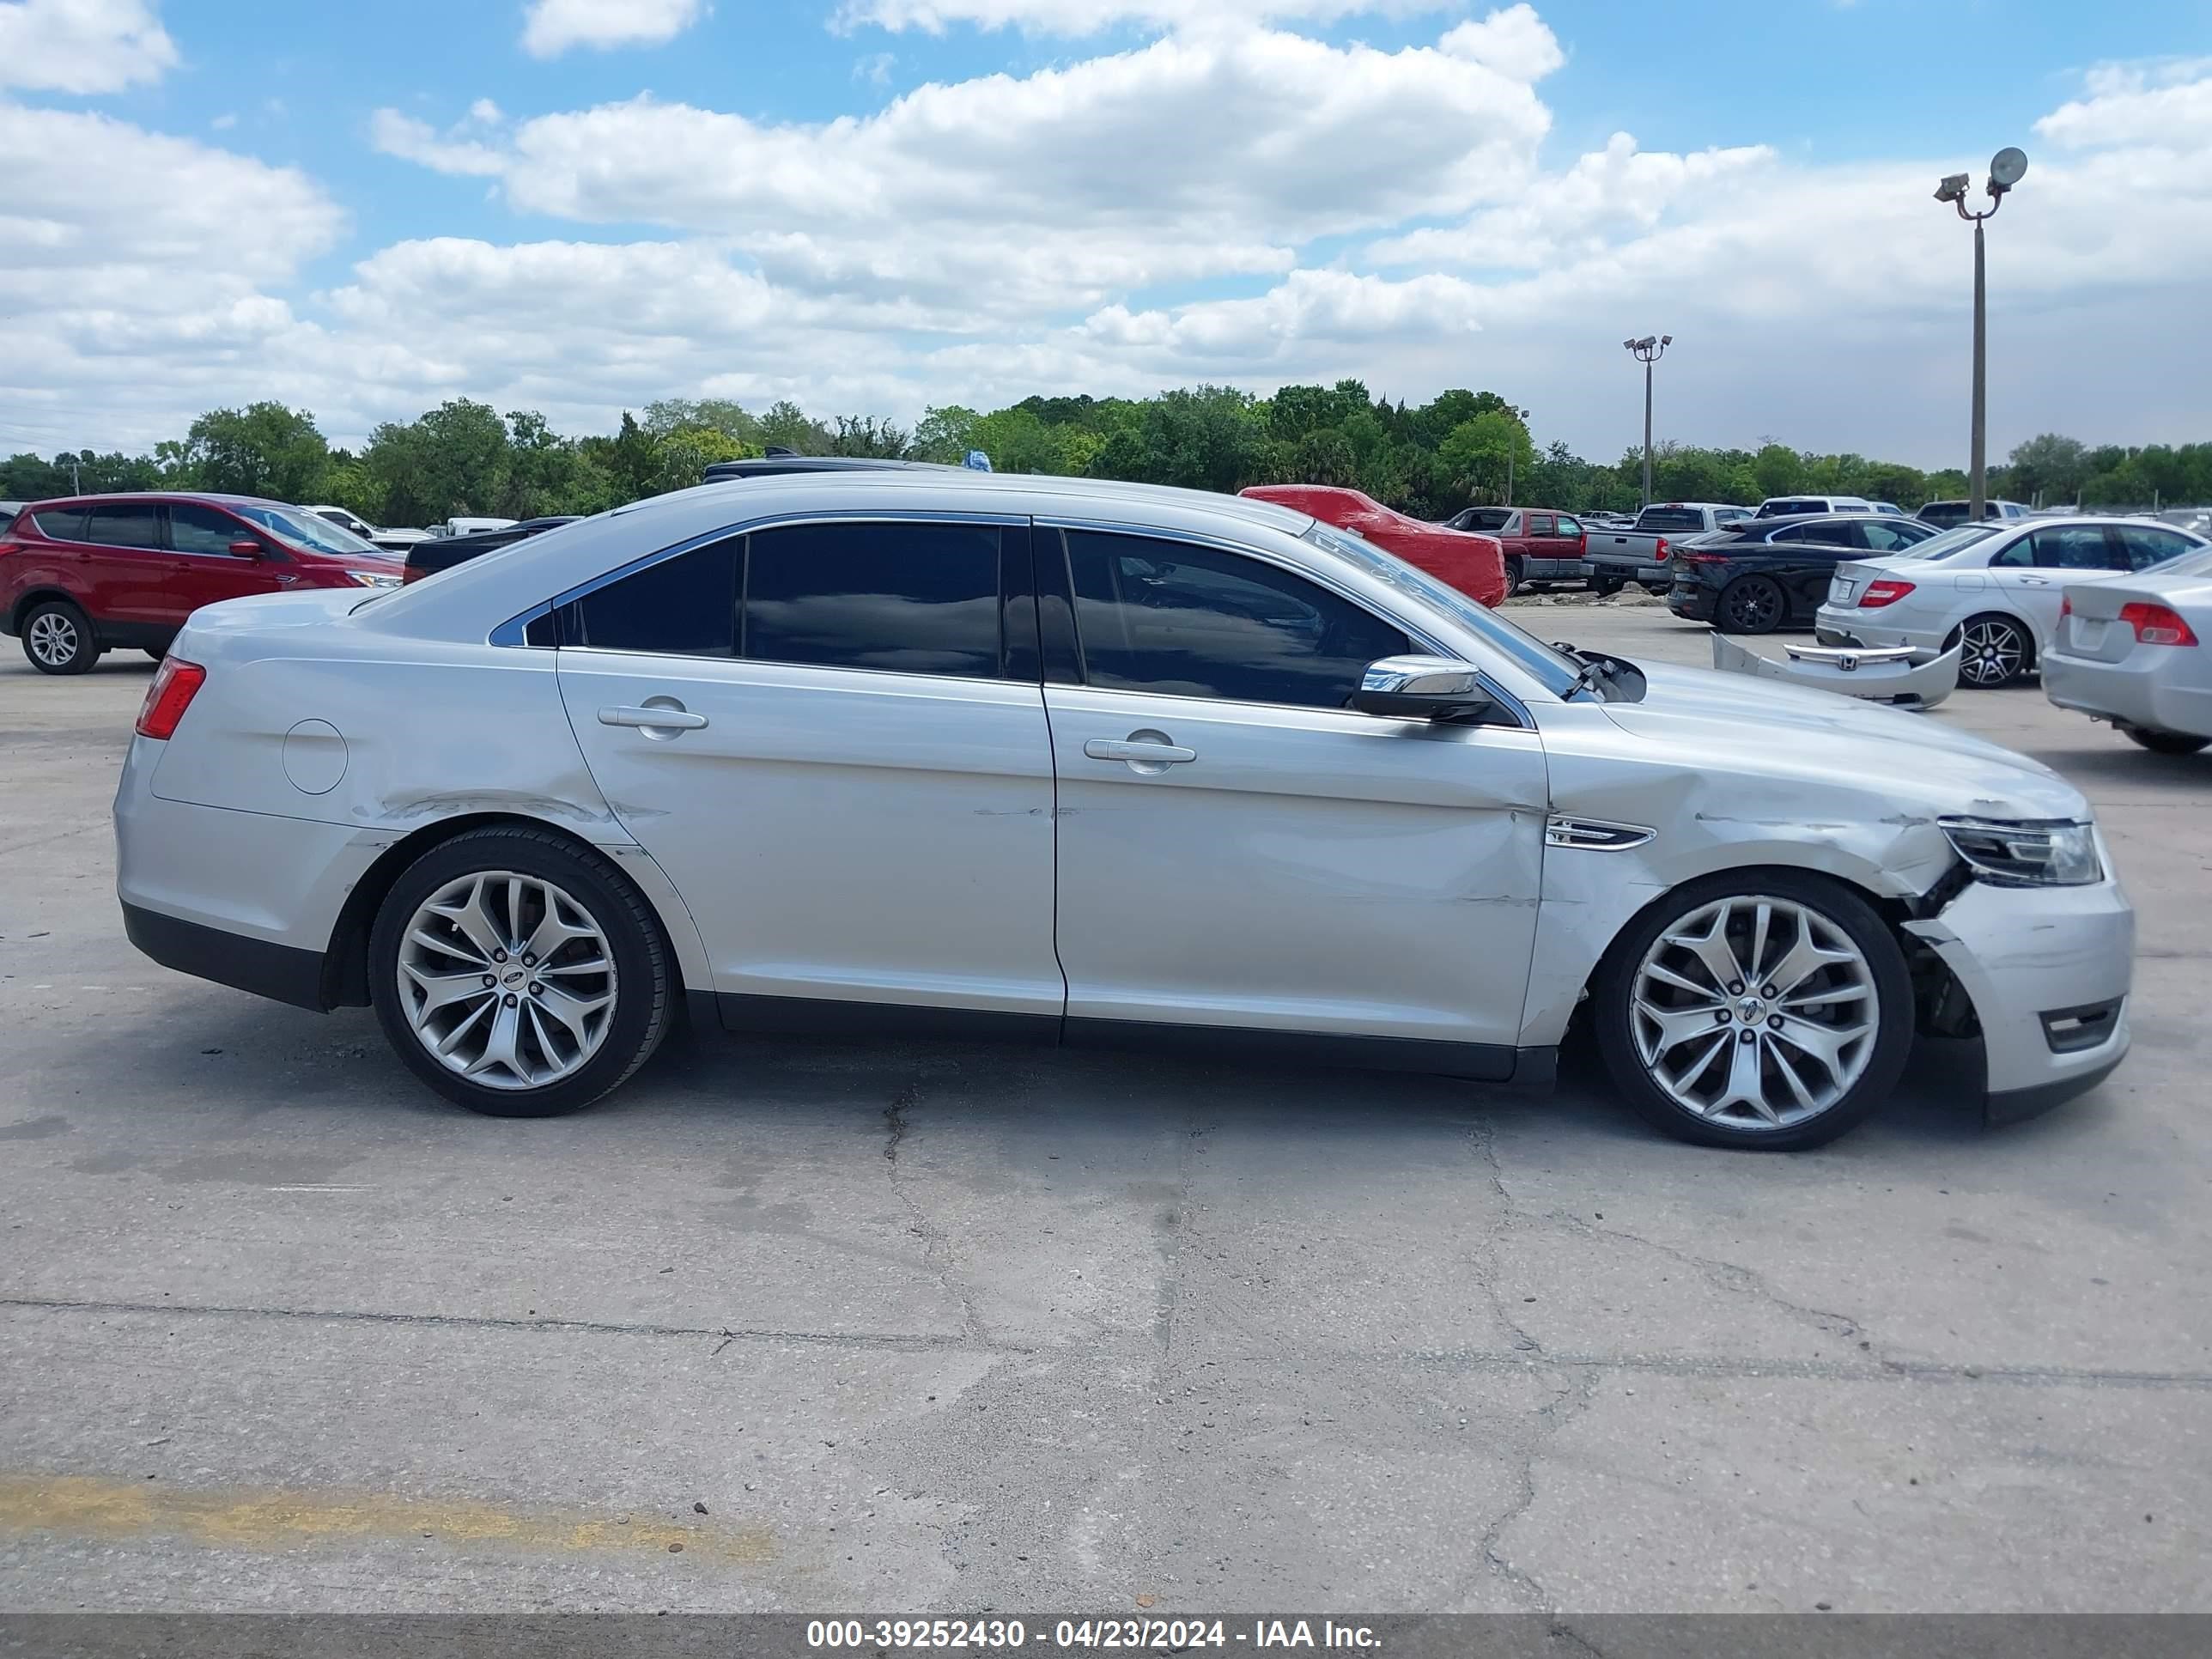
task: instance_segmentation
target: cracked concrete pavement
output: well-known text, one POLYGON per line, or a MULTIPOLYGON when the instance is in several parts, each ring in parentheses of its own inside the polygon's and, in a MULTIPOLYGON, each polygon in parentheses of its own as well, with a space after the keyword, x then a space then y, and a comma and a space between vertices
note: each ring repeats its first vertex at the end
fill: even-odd
MULTIPOLYGON (((2051 1117, 1988 1134, 1966 1103, 1971 1055, 1929 1050, 1889 1111, 1836 1147, 1793 1158, 1726 1156, 1652 1139, 1576 1063, 1550 1098, 1424 1079, 945 1045, 693 1040, 674 1045, 605 1107, 568 1121, 503 1123, 451 1110, 410 1081, 362 1010, 319 1018, 167 974, 130 951, 114 911, 106 804, 147 666, 118 656, 83 680, 40 679, 10 656, 0 679, 0 1607, 1279 1610, 2203 1609, 2212 1605, 2212 1141, 2202 1089, 2211 760, 2160 761, 2023 691, 1961 695, 1940 714, 2048 759, 2093 794, 2143 917, 2134 1056, 2110 1084, 2051 1117)), ((1548 635, 1695 663, 1705 637, 1652 606, 1516 607, 1548 635)))

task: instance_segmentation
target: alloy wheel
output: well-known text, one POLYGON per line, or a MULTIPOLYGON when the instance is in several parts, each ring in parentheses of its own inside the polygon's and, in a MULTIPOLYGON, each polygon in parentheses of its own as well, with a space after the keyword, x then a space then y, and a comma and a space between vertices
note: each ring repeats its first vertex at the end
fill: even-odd
POLYGON ((76 624, 64 611, 50 610, 40 612, 28 623, 25 642, 37 660, 51 667, 63 667, 74 659, 82 646, 76 624))
POLYGON ((505 1090, 538 1089, 574 1074, 605 1042, 615 1012, 617 988, 613 954, 604 929, 588 910, 563 889, 541 878, 501 870, 468 873, 441 886, 418 906, 402 935, 396 969, 400 1006, 410 1029, 428 1053, 447 1069, 485 1087, 505 1090))
POLYGON ((1741 1131, 1779 1131, 1802 1124, 1835 1106, 1867 1071, 1882 1024, 1874 970, 1863 951, 1834 921, 1807 904, 1778 896, 1748 895, 1722 898, 1689 911, 1656 939, 1638 963, 1630 987, 1630 1026, 1638 1057, 1652 1082, 1676 1104, 1708 1122, 1741 1131))
POLYGON ((1969 623, 1962 631, 1960 676, 1978 687, 2003 684, 2019 675, 2026 662, 2026 643, 2019 629, 2009 622, 1991 618, 1969 623))

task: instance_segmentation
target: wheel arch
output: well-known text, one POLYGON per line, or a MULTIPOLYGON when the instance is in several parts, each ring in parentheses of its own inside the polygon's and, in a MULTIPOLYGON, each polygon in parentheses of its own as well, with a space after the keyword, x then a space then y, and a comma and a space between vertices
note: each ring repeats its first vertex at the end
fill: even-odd
POLYGON ((100 627, 81 599, 64 587, 48 583, 33 586, 20 596, 9 614, 10 632, 19 635, 31 611, 42 602, 57 601, 68 604, 85 617, 97 641, 100 627))
POLYGON ((689 910, 658 866, 641 847, 599 845, 551 820, 514 812, 475 811, 445 817, 412 831, 385 848, 356 881, 339 911, 324 954, 320 993, 325 1007, 369 1006, 371 1000, 368 962, 370 935, 382 903, 405 870, 424 854, 462 835, 477 830, 509 828, 547 834, 606 860, 637 891, 655 921, 684 988, 699 990, 710 985, 703 945, 689 910))

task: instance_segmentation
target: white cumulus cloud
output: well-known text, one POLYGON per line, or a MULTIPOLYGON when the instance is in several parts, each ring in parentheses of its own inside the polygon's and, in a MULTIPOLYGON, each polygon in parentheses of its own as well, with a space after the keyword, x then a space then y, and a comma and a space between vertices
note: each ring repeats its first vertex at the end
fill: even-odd
POLYGON ((146 0, 0 0, 0 86, 74 94, 106 93, 158 78, 178 61, 177 48, 146 0))
POLYGON ((522 43, 526 52, 538 58, 552 58, 577 46, 599 49, 664 44, 697 21, 707 12, 705 0, 531 0, 526 9, 522 43))

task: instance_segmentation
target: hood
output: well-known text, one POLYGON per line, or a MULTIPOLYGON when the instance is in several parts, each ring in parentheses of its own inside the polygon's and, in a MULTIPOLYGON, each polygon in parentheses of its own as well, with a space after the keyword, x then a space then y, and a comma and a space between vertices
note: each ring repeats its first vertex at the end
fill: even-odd
POLYGON ((1924 714, 1790 684, 1665 664, 1638 662, 1647 684, 1643 702, 1606 703, 1604 712, 1620 730, 1667 746, 1680 760, 1718 773, 1741 769, 1875 787, 1936 813, 2021 818, 2087 819, 2091 814, 2086 798, 2047 766, 1924 714))

